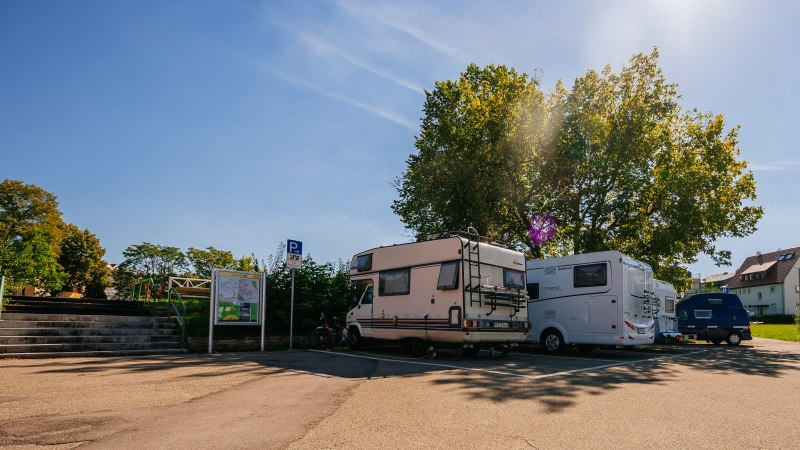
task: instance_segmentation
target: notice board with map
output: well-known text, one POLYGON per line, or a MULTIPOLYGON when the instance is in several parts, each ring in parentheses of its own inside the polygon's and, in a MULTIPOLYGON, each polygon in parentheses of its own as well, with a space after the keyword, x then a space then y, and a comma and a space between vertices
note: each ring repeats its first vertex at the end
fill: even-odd
POLYGON ((265 275, 258 272, 247 272, 230 270, 214 269, 212 273, 212 300, 214 304, 214 325, 261 325, 265 281, 265 275))

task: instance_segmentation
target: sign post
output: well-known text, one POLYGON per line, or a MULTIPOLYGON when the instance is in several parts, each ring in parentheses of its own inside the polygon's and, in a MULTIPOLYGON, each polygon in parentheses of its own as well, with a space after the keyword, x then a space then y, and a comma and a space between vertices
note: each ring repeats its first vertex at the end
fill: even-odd
POLYGON ((213 353, 213 333, 215 325, 261 325, 262 329, 261 338, 261 346, 262 352, 264 347, 263 314, 265 301, 266 273, 248 272, 232 270, 212 269, 209 328, 208 352, 213 353))
POLYGON ((291 290, 290 311, 289 350, 293 349, 293 321, 294 299, 295 269, 299 269, 302 268, 302 241, 287 240, 287 256, 286 263, 291 272, 291 290))

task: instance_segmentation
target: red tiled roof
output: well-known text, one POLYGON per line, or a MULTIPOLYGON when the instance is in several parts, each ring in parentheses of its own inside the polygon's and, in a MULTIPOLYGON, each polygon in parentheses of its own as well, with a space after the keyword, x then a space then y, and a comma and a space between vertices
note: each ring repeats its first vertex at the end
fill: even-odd
POLYGON ((800 257, 800 247, 794 247, 754 256, 747 257, 728 284, 727 288, 737 288, 783 283, 789 273, 800 257), (748 270, 756 266, 766 267, 766 277, 758 280, 743 281, 741 278, 743 273, 753 273, 755 270, 748 270), (779 257, 789 253, 795 253, 794 258, 785 260, 778 261, 779 257))

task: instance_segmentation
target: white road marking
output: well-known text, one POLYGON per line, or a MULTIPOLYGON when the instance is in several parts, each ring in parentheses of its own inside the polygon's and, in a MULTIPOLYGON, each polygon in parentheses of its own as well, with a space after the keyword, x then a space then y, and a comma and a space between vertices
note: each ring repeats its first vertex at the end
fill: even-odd
POLYGON ((574 374, 591 371, 595 371, 612 367, 631 365, 646 362, 673 357, 681 357, 706 352, 709 350, 704 350, 678 355, 663 356, 632 361, 614 363, 591 367, 571 370, 554 373, 538 375, 528 375, 502 371, 467 367, 463 366, 452 365, 390 358, 384 358, 329 351, 315 350, 308 351, 340 356, 398 363, 413 364, 427 366, 439 367, 454 370, 472 371, 497 375, 510 376, 535 380, 540 379, 574 374))
POLYGON ((607 362, 612 361, 618 361, 620 360, 605 359, 601 358, 581 357, 575 357, 558 355, 558 356, 547 355, 531 353, 519 353, 515 352, 510 354, 512 355, 525 356, 545 358, 557 358, 557 360, 566 359, 578 360, 583 361, 603 361, 607 362))

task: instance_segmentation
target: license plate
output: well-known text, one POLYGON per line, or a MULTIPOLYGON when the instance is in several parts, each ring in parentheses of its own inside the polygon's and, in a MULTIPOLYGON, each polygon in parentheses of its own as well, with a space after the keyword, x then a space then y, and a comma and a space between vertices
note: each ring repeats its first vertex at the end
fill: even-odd
POLYGON ((503 322, 495 322, 494 325, 495 328, 509 328, 509 323, 503 322))
POLYGON ((640 334, 645 334, 646 332, 646 328, 640 328, 642 327, 638 328, 637 329, 637 333, 640 334))

